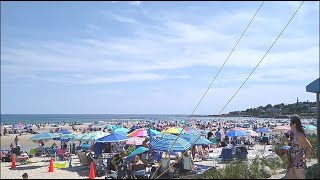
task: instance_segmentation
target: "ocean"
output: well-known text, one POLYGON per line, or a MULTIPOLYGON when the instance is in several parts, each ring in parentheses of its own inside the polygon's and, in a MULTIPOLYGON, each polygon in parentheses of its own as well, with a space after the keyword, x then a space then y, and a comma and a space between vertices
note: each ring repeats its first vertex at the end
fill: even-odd
MULTIPOLYGON (((169 115, 149 114, 1 114, 1 123, 6 124, 15 124, 19 122, 24 123, 48 123, 66 122, 66 123, 78 121, 82 122, 87 123, 98 121, 103 121, 105 122, 118 120, 127 121, 125 120, 134 121, 145 120, 149 121, 166 120, 187 120, 189 117, 186 115, 169 115)), ((202 117, 201 117, 201 119, 207 119, 202 117)))

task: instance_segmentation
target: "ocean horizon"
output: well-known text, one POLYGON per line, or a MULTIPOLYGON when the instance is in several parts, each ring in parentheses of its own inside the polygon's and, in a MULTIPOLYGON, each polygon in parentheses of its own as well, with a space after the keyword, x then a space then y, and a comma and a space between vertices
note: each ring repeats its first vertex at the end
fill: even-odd
MULTIPOLYGON (((38 123, 54 123, 63 122, 68 123, 77 121, 85 123, 91 123, 97 121, 102 121, 106 122, 113 121, 159 121, 159 120, 163 121, 184 120, 188 120, 191 115, 179 114, 1 114, 1 123, 6 124, 27 123, 35 124, 38 123)), ((195 119, 205 121, 216 119, 217 121, 222 120, 233 120, 237 119, 241 120, 246 119, 251 119, 270 120, 270 118, 246 117, 214 117, 207 115, 194 115, 190 119, 195 119)))

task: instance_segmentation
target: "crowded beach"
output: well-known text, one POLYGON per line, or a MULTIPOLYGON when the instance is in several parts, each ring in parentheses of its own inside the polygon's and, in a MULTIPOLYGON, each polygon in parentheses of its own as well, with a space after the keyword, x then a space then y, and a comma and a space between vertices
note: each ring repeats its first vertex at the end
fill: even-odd
MULTIPOLYGON (((283 137, 289 137, 290 131, 290 119, 263 121, 256 119, 213 121, 202 121, 194 119, 188 121, 184 120, 164 121, 117 121, 70 124, 59 123, 55 124, 46 123, 38 124, 23 124, 7 125, 1 124, 1 179, 12 179, 25 177, 41 179, 54 178, 68 179, 75 178, 120 179, 136 179, 177 178, 190 175, 200 174, 213 167, 218 169, 235 160, 249 161, 257 157, 267 157, 267 159, 280 159, 277 152, 271 148, 278 143, 287 148, 288 144, 283 141, 283 137)), ((316 130, 312 120, 303 120, 304 131, 315 136, 316 130)), ((272 175, 273 178, 283 178, 272 175)))

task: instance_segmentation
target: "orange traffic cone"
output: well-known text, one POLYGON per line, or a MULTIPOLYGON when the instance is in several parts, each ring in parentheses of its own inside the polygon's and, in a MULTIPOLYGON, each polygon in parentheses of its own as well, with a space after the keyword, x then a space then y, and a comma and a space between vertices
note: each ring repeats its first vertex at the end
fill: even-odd
POLYGON ((16 166, 15 155, 12 155, 11 168, 9 169, 14 170, 16 169, 16 166))
POLYGON ((94 165, 92 161, 90 164, 90 165, 89 179, 95 179, 94 165))
POLYGON ((50 161, 49 168, 48 172, 54 172, 54 170, 53 159, 51 157, 50 161))

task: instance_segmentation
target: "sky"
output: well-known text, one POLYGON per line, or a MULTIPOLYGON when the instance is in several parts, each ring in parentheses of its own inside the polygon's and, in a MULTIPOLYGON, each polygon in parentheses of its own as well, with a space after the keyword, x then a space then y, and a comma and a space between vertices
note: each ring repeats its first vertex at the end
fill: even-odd
MULTIPOLYGON (((191 114, 194 110, 215 76, 260 5, 262 1, 248 2, 195 2, 180 2, 107 1, 103 2, 1 2, 1 114, 191 114)), ((301 1, 265 2, 242 39, 194 113, 195 114, 221 114, 270 104, 274 105, 282 103, 289 104, 299 101, 315 101, 316 95, 306 91, 306 86, 319 77, 319 2, 305 2, 277 42, 248 80, 224 110, 222 109, 253 70, 299 6, 301 1)))

